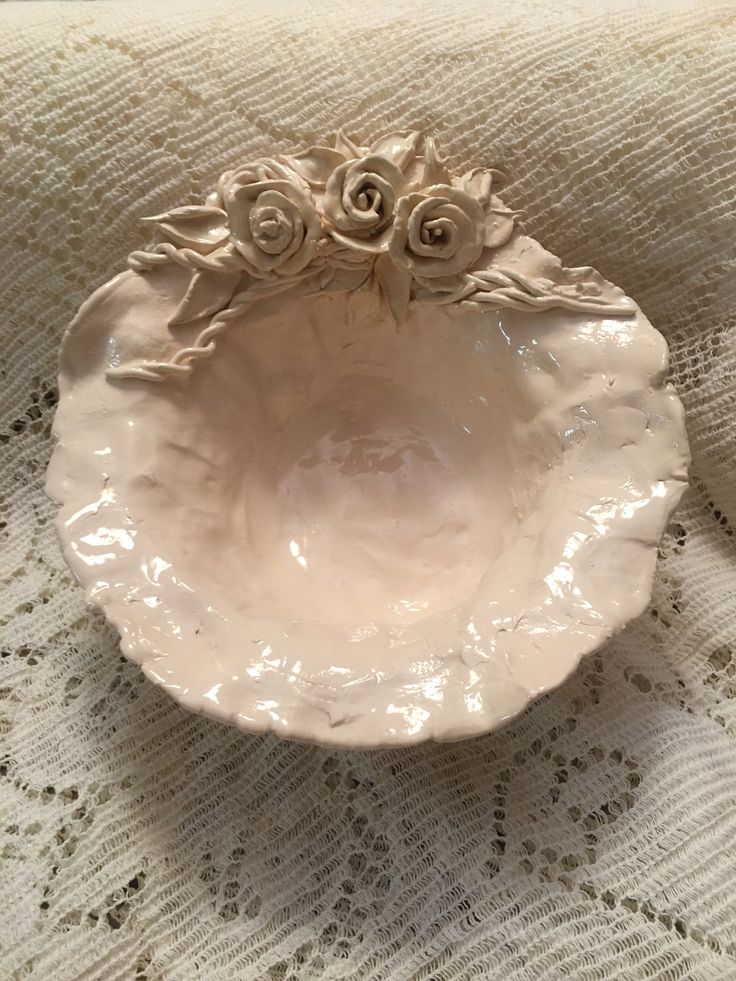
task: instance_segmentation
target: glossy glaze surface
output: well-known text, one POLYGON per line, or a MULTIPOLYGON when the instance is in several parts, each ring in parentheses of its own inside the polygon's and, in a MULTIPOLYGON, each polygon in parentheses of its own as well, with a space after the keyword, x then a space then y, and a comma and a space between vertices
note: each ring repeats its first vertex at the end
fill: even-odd
POLYGON ((680 403, 665 382, 665 342, 631 301, 589 269, 568 272, 535 242, 515 230, 509 240, 486 255, 486 268, 529 281, 587 284, 617 315, 556 309, 515 309, 483 303, 428 304, 411 298, 399 327, 381 284, 370 278, 351 290, 323 291, 296 283, 235 317, 204 366, 164 384, 108 377, 110 367, 166 360, 199 335, 201 324, 172 326, 190 283, 186 269, 171 263, 117 277, 83 307, 64 341, 56 432, 59 442, 49 472, 48 489, 61 505, 59 525, 66 556, 94 603, 119 627, 123 651, 184 705, 253 730, 341 745, 366 746, 458 738, 490 730, 565 678, 583 656, 644 609, 648 599, 658 539, 686 483, 687 448, 680 403))

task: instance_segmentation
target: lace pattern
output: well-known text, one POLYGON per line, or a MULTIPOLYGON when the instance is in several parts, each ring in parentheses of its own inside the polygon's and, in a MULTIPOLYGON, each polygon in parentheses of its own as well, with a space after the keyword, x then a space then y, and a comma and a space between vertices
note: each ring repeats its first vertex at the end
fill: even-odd
POLYGON ((358 24, 351 2, 317 7, 214 3, 202 4, 4 4, 0 11, 2 60, 13 83, 2 96, 8 136, 4 166, 0 416, 0 591, 3 875, 0 974, 13 979, 413 979, 722 979, 736 976, 735 565, 736 351, 733 288, 736 23, 732 4, 668 0, 645 5, 622 0, 586 5, 530 0, 493 9, 477 0, 452 5, 376 0, 358 24), (336 113, 367 135, 404 127, 440 133, 451 159, 466 168, 492 159, 514 179, 507 197, 533 217, 529 230, 571 265, 589 262, 637 299, 671 345, 671 376, 687 406, 693 482, 664 541, 651 609, 552 695, 500 733, 466 743, 398 752, 338 753, 244 735, 180 710, 117 654, 114 633, 88 611, 60 556, 42 483, 50 448, 58 342, 77 305, 139 244, 138 218, 201 199, 225 167, 268 151, 308 144, 335 126, 336 113))

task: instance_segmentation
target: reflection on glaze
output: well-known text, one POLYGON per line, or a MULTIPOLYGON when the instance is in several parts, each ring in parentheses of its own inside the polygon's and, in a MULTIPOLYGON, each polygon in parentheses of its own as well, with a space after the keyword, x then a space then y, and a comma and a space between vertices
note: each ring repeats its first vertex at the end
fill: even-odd
MULTIPOLYGON (((642 610, 648 601, 656 544, 684 485, 687 450, 680 404, 664 382, 665 343, 638 311, 626 320, 556 311, 410 305, 400 330, 375 283, 354 292, 286 292, 264 303, 222 338, 207 366, 182 384, 147 385, 112 382, 104 374, 112 362, 170 358, 187 339, 167 326, 189 283, 176 263, 117 278, 84 307, 64 343, 57 431, 60 440, 49 471, 48 490, 62 504, 59 525, 67 559, 94 601, 119 626, 123 651, 183 704, 249 729, 343 745, 375 745, 458 738, 488 730, 517 713, 535 695, 560 683, 582 657, 642 610)), ((504 248, 503 263, 523 278, 567 275, 555 258, 517 232, 504 248)), ((602 283, 601 298, 617 303, 621 292, 602 283)))

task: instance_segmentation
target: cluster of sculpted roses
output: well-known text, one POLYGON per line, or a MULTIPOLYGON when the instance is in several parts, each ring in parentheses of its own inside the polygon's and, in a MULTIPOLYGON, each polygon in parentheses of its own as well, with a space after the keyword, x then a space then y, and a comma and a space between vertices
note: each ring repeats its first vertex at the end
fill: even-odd
POLYGON ((460 286, 460 277, 476 263, 484 248, 497 248, 512 235, 515 215, 491 193, 492 171, 475 170, 453 180, 432 140, 413 133, 387 135, 369 148, 357 146, 340 132, 335 147, 314 147, 293 156, 260 159, 225 173, 204 206, 180 208, 152 218, 173 245, 221 260, 221 268, 234 271, 237 266, 257 280, 298 277, 325 260, 340 265, 372 264, 376 256, 388 256, 396 271, 431 291, 451 292, 460 286))
POLYGON ((397 325, 405 319, 410 300, 446 303, 464 302, 529 311, 561 307, 573 311, 628 317, 633 309, 625 296, 613 301, 601 295, 601 277, 591 269, 563 270, 559 262, 549 264, 549 277, 530 279, 500 249, 512 237, 518 213, 507 208, 492 192, 493 170, 476 168, 457 178, 450 175, 433 139, 413 132, 389 134, 368 147, 357 146, 340 131, 334 147, 316 146, 296 154, 258 159, 225 173, 203 206, 185 206, 144 220, 154 222, 163 237, 152 250, 132 252, 127 263, 138 274, 170 262, 188 269, 191 275, 186 292, 169 322, 173 325, 207 321, 194 341, 176 352, 169 361, 141 361, 110 366, 108 377, 158 379, 188 372, 194 363, 214 352, 216 338, 238 320, 253 302, 296 285, 307 293, 317 290, 357 291, 366 282, 376 283, 397 325))

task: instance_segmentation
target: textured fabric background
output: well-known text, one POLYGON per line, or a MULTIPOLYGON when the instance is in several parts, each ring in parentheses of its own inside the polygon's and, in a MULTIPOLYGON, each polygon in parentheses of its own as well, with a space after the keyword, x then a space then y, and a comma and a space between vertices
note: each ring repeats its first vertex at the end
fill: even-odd
POLYGON ((1 977, 16 979, 392 979, 736 979, 736 545, 736 8, 731 2, 523 0, 504 2, 408 0, 208 3, 5 3, 0 9, 3 149, 0 254, 0 582, 2 790, 1 977), (510 175, 505 200, 528 211, 530 230, 571 265, 590 263, 634 296, 672 345, 672 376, 687 406, 693 454, 692 485, 664 541, 652 608, 564 685, 499 734, 462 744, 377 753, 339 753, 247 736, 185 713, 119 656, 114 633, 85 604, 61 559, 42 483, 51 445, 56 353, 62 330, 85 295, 123 266, 126 254, 147 239, 136 219, 200 196, 224 167, 263 151, 322 141, 345 121, 363 138, 410 125, 438 134, 457 164, 495 163, 510 175))

